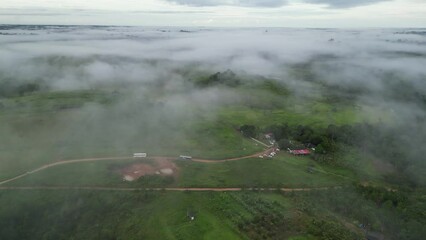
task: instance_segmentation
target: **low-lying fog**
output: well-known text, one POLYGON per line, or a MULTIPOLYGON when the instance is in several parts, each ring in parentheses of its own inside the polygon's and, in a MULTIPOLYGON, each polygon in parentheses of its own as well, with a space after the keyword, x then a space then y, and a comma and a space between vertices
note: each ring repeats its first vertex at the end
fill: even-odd
POLYGON ((84 27, 0 26, 0 72, 4 78, 12 77, 18 80, 31 80, 40 78, 50 82, 57 89, 74 89, 87 88, 96 83, 103 82, 149 82, 168 77, 179 77, 173 71, 184 66, 192 66, 213 72, 231 69, 236 72, 275 77, 283 81, 287 80, 287 68, 293 64, 305 63, 321 56, 330 57, 316 63, 314 71, 328 81, 338 84, 362 85, 378 90, 384 82, 379 81, 382 75, 390 72, 411 78, 416 87, 425 87, 421 80, 426 74, 426 31, 398 29, 384 30, 294 29, 196 29, 109 27, 84 27))
MULTIPOLYGON (((175 133, 174 140, 178 141, 181 136, 176 133, 186 123, 195 117, 214 118, 215 109, 237 101, 241 97, 225 88, 197 88, 187 79, 191 72, 209 75, 229 69, 241 76, 262 77, 281 82, 302 98, 311 93, 302 89, 314 88, 312 81, 319 82, 328 88, 361 90, 362 94, 356 97, 360 104, 372 104, 391 108, 399 120, 409 125, 411 121, 425 118, 426 70, 426 30, 398 29, 343 30, 339 29, 284 29, 278 28, 234 29, 179 28, 98 27, 84 26, 12 26, 2 25, 0 29, 0 82, 11 84, 41 82, 49 90, 82 90, 126 86, 131 86, 132 90, 113 108, 107 111, 104 107, 94 104, 85 106, 79 113, 85 116, 86 125, 80 129, 81 119, 73 120, 78 117, 62 116, 63 123, 56 126, 44 126, 45 130, 51 128, 68 141, 93 142, 100 136, 112 139, 118 145, 122 145, 125 138, 136 139, 144 134, 134 129, 144 126, 155 141, 162 142, 160 131, 168 128, 167 134, 175 133), (389 83, 393 86, 405 86, 414 97, 395 97, 395 89, 388 90, 389 83), (295 67, 302 68, 309 73, 303 76, 293 74, 295 67)), ((16 123, 1 123, 3 130, 9 133, 8 140, 1 136, 3 142, 20 142, 16 127, 9 127, 16 123)), ((421 134, 415 138, 418 144, 425 140, 421 134)))

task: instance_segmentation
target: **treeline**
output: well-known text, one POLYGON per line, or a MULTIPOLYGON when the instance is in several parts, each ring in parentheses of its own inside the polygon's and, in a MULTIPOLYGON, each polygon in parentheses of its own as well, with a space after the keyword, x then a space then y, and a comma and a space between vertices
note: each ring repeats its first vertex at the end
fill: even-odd
POLYGON ((333 131, 333 125, 331 125, 327 128, 314 128, 310 126, 303 125, 291 126, 285 123, 286 124, 274 125, 268 127, 263 130, 267 133, 272 133, 280 148, 285 149, 289 148, 293 150, 298 149, 311 148, 315 148, 315 153, 323 155, 328 154, 332 154, 338 150, 337 144, 338 142, 333 131))
POLYGON ((315 129, 309 126, 303 125, 291 126, 285 123, 280 125, 273 125, 265 129, 265 132, 272 133, 280 148, 285 149, 289 148, 294 149, 304 148, 309 147, 318 147, 317 152, 323 154, 335 151, 335 147, 328 134, 324 129, 315 129))
POLYGON ((330 210, 334 216, 341 216, 353 223, 353 226, 366 233, 367 237, 372 233, 378 233, 378 235, 383 235, 384 239, 412 240, 423 239, 426 233, 426 229, 424 228, 426 217, 425 212, 426 208, 424 195, 424 191, 412 191, 401 188, 393 189, 388 189, 381 187, 359 185, 352 188, 350 187, 337 190, 323 191, 312 191, 308 193, 299 193, 295 195, 296 200, 301 209, 306 209, 320 215, 326 215, 330 210))
POLYGON ((365 199, 375 202, 377 206, 386 206, 389 208, 393 207, 402 209, 406 208, 408 204, 408 200, 407 193, 403 191, 399 190, 386 189, 381 187, 367 186, 358 185, 356 188, 357 192, 361 194, 365 199))
POLYGON ((415 124, 408 126, 389 127, 382 124, 378 124, 374 125, 366 123, 339 126, 331 124, 326 128, 313 128, 305 125, 291 126, 287 124, 275 125, 266 128, 264 132, 271 132, 281 147, 285 147, 289 140, 295 140, 307 146, 310 145, 317 146, 317 153, 331 153, 338 150, 338 144, 345 144, 357 147, 364 151, 367 151, 379 157, 387 159, 399 169, 403 170, 410 164, 410 160, 414 160, 422 156, 422 149, 419 144, 425 139, 425 127, 415 124))
POLYGON ((231 87, 235 87, 241 84, 241 81, 239 77, 232 71, 228 69, 227 71, 223 72, 218 72, 214 74, 213 74, 206 78, 199 81, 198 80, 198 85, 202 86, 206 86, 223 85, 231 87))
POLYGON ((316 160, 335 162, 334 155, 346 146, 354 147, 360 150, 361 152, 370 154, 380 159, 391 163, 396 169, 398 174, 389 176, 387 180, 396 184, 407 183, 413 186, 420 184, 425 184, 423 180, 422 173, 419 169, 426 169, 425 163, 421 161, 426 155, 426 149, 422 145, 426 140, 426 128, 422 119, 413 122, 409 125, 398 125, 390 126, 380 123, 374 124, 362 123, 351 125, 343 125, 339 126, 331 124, 327 127, 317 128, 305 125, 289 125, 286 123, 269 126, 263 129, 259 129, 251 125, 244 125, 240 129, 246 137, 253 137, 261 134, 272 133, 280 148, 285 149, 289 148, 293 150, 307 148, 315 148, 313 156, 316 160))
POLYGON ((334 219, 327 219, 321 214, 313 214, 305 209, 297 209, 298 213, 297 215, 289 213, 296 209, 291 209, 277 201, 268 201, 253 194, 244 193, 244 196, 238 200, 240 205, 244 207, 249 212, 255 216, 248 219, 241 215, 237 215, 234 210, 226 217, 234 221, 233 223, 237 225, 239 231, 250 239, 287 239, 291 236, 295 236, 299 235, 308 234, 316 239, 337 239, 339 240, 360 239, 360 236, 349 231, 345 226, 334 219))
POLYGON ((10 79, 1 79, 0 77, 0 98, 5 98, 9 97, 22 96, 26 94, 35 92, 43 90, 47 88, 44 83, 38 82, 26 82, 14 81, 10 79))

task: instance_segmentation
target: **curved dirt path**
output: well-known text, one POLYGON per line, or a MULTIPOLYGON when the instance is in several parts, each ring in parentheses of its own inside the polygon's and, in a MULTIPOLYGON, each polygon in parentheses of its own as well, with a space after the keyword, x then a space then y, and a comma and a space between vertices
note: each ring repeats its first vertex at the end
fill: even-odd
POLYGON ((216 160, 198 159, 192 159, 193 162, 208 163, 221 163, 226 162, 244 160, 242 159, 256 158, 260 156, 261 155, 265 154, 269 154, 273 149, 274 148, 270 148, 262 152, 247 156, 233 158, 221 160, 216 160))
POLYGON ((181 188, 177 187, 167 188, 137 188, 115 187, 75 187, 59 186, 55 187, 41 186, 35 186, 33 187, 0 187, 0 190, 80 190, 103 191, 167 191, 184 192, 188 191, 193 192, 229 192, 252 191, 259 191, 264 192, 271 191, 294 192, 304 192, 318 190, 326 190, 341 189, 341 186, 331 187, 295 188, 181 188))
MULTIPOLYGON (((329 187, 296 188, 218 188, 195 188, 177 187, 155 188, 138 188, 116 187, 94 187, 89 186, 85 187, 59 186, 44 186, 22 187, 17 187, 9 186, 4 187, 0 186, 0 190, 82 190, 105 191, 168 191, 183 192, 187 191, 194 192, 229 192, 252 191, 264 191, 262 192, 271 191, 294 192, 303 192, 317 190, 329 190, 342 188, 341 186, 329 187)), ((76 163, 100 161, 117 160, 125 160, 134 159, 136 158, 127 156, 125 157, 115 157, 95 158, 91 158, 68 160, 63 160, 44 165, 36 169, 6 180, 0 182, 1 185, 17 180, 31 174, 39 172, 49 168, 61 165, 76 163)), ((218 160, 196 159, 192 159, 189 161, 204 163, 220 163, 233 161, 237 161, 245 159, 254 158, 264 154, 269 154, 274 148, 270 148, 259 153, 241 157, 218 160)), ((156 156, 152 157, 146 159, 175 161, 177 157, 163 157, 156 156)))
MULTIPOLYGON (((40 167, 31 171, 27 172, 12 178, 0 181, 0 185, 2 185, 19 179, 29 175, 55 166, 67 164, 86 162, 100 161, 117 160, 121 160, 138 159, 133 157, 126 156, 124 157, 116 157, 94 158, 77 159, 69 160, 63 160, 47 164, 40 167)), ((269 152, 272 151, 272 148, 266 150, 259 153, 254 154, 247 156, 240 157, 221 160, 194 159, 189 160, 195 162, 208 163, 221 163, 231 161, 236 161, 250 158, 254 158, 269 152)), ((148 157, 145 159, 162 160, 166 160, 173 161, 178 159, 178 157, 166 157, 154 156, 152 157, 148 157)))
POLYGON ((24 177, 31 174, 56 166, 60 165, 76 163, 83 162, 102 161, 111 160, 122 160, 133 159, 133 157, 129 157, 128 156, 124 157, 119 157, 99 158, 91 158, 81 159, 67 160, 63 160, 47 164, 40 167, 17 176, 0 182, 0 186, 6 183, 11 182, 24 177))

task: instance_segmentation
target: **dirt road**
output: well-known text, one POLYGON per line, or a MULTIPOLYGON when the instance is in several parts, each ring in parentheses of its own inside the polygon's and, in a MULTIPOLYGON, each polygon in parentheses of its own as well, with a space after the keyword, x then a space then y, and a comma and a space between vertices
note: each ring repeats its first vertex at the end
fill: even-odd
POLYGON ((210 163, 221 163, 226 162, 235 161, 252 158, 256 158, 260 156, 261 155, 265 154, 269 154, 273 149, 273 147, 262 152, 247 156, 240 157, 227 159, 221 160, 216 160, 198 159, 192 159, 193 162, 210 163))
POLYGON ((122 160, 133 159, 133 157, 125 156, 127 157, 119 157, 99 158, 89 158, 83 159, 67 160, 63 160, 44 165, 38 168, 33 170, 9 179, 0 182, 0 185, 7 184, 5 183, 11 182, 24 177, 31 174, 56 166, 60 165, 76 163, 85 162, 99 161, 114 160, 122 160))
POLYGON ((77 187, 57 186, 53 187, 45 186, 35 186, 33 187, 0 187, 0 190, 80 190, 103 191, 167 191, 184 192, 188 191, 193 192, 229 192, 252 191, 257 191, 266 192, 271 191, 294 192, 302 192, 318 190, 330 190, 343 188, 341 186, 333 187, 306 188, 177 188, 136 188, 114 187, 77 187))
MULTIPOLYGON (((132 157, 126 156, 124 157, 116 157, 94 158, 77 159, 69 160, 63 160, 44 165, 36 169, 27 172, 12 178, 6 180, 0 181, 0 185, 2 185, 19 179, 34 173, 56 166, 60 165, 77 163, 86 162, 100 161, 117 160, 123 160, 136 159, 132 157)), ((273 149, 269 149, 252 155, 235 158, 226 159, 222 160, 217 160, 195 159, 190 160, 194 162, 209 163, 221 163, 231 161, 236 161, 244 159, 253 158, 257 157, 262 154, 270 152, 273 149)), ((146 158, 148 159, 159 160, 157 159, 173 161, 178 159, 178 157, 166 157, 154 156, 146 158)))
MULTIPOLYGON (((328 190, 341 188, 340 186, 334 187, 304 188, 181 188, 177 187, 171 188, 137 188, 115 187, 98 187, 88 186, 84 187, 58 186, 43 186, 21 187, 4 187, 0 186, 0 190, 82 190, 105 191, 172 191, 183 192, 187 191, 194 192, 228 192, 251 191, 271 191, 294 192, 298 192, 318 190, 328 190)), ((125 157, 115 157, 95 158, 91 158, 68 160, 63 160, 44 165, 36 169, 6 180, 0 182, 1 185, 17 180, 31 174, 33 174, 52 167, 61 165, 85 162, 116 160, 124 160, 135 159, 132 157, 127 156, 125 157)), ((270 153, 273 149, 271 148, 261 152, 247 156, 246 156, 221 160, 193 159, 190 161, 204 163, 220 163, 232 161, 235 161, 252 158, 256 158, 261 155, 270 153)), ((149 157, 148 159, 158 160, 156 159, 173 161, 179 159, 176 157, 157 157, 149 157)))

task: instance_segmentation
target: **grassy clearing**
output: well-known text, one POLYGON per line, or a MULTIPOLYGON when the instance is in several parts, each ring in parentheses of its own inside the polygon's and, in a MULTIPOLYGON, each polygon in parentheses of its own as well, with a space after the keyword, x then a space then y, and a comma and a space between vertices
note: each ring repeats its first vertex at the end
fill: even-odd
POLYGON ((325 127, 331 124, 339 125, 360 123, 365 122, 375 123, 380 122, 391 122, 394 116, 390 110, 379 106, 363 105, 358 105, 352 100, 347 102, 339 99, 330 100, 326 93, 329 89, 318 86, 315 88, 309 88, 305 94, 304 98, 288 92, 277 92, 266 87, 257 89, 247 88, 243 88, 235 90, 242 96, 241 103, 219 109, 219 118, 225 122, 232 125, 239 126, 245 124, 250 124, 263 127, 275 124, 279 124, 286 123, 290 125, 308 125, 312 127, 325 127))
POLYGON ((99 119, 93 119, 92 113, 87 110, 74 109, 55 112, 43 112, 19 114, 9 114, 0 116, 0 121, 5 124, 0 124, 0 180, 9 178, 31 170, 47 163, 65 159, 74 159, 98 157, 125 156, 130 156, 135 152, 146 152, 151 155, 164 156, 178 156, 182 154, 195 156, 210 159, 221 159, 249 155, 262 150, 261 146, 256 145, 253 141, 243 138, 239 132, 231 125, 213 120, 204 120, 187 122, 180 128, 176 127, 173 131, 161 131, 161 124, 155 123, 157 128, 152 128, 152 123, 145 124, 136 122, 137 116, 132 116, 130 124, 139 126, 129 128, 129 120, 119 115, 109 114, 99 119))
POLYGON ((21 221, 21 225, 10 226, 6 223, 0 225, 2 239, 9 239, 13 236, 20 236, 31 233, 33 237, 50 238, 64 236, 68 239, 72 238, 83 239, 104 239, 114 237, 120 239, 235 239, 243 239, 231 223, 218 212, 213 211, 212 206, 218 205, 226 207, 234 211, 243 212, 245 216, 250 217, 250 213, 244 211, 235 200, 223 194, 200 193, 196 194, 176 193, 102 193, 92 194, 88 192, 35 192, 2 192, 0 198, 1 204, 9 204, 14 201, 12 209, 1 209, 0 214, 4 220, 7 215, 17 221, 21 221), (194 211, 196 218, 192 223, 187 217, 187 210, 194 211), (32 216, 37 213, 45 216, 38 220, 38 224, 34 224, 32 216), (26 217, 16 213, 22 210, 24 206, 28 206, 26 217), (62 221, 67 221, 67 227, 61 226, 62 221), (12 227, 11 229, 6 231, 6 227, 12 227), (62 233, 54 230, 61 229, 62 233), (221 202, 224 197, 226 202, 221 202), (16 203, 15 198, 20 199, 16 203), (104 209, 110 209, 106 213, 104 209))
MULTIPOLYGON (((371 122, 377 122, 383 119, 380 114, 376 114, 372 115, 360 109, 348 106, 335 111, 331 111, 332 106, 322 103, 315 103, 317 104, 296 105, 293 107, 285 109, 278 109, 264 110, 246 107, 232 107, 224 108, 219 111, 220 118, 224 121, 233 125, 238 126, 245 124, 250 124, 262 127, 278 124, 286 123, 290 125, 297 125, 301 124, 316 127, 326 127, 330 124, 334 124, 339 125, 359 123, 364 121, 371 122)), ((373 111, 370 108, 369 111, 373 111)))
POLYGON ((177 161, 179 169, 179 175, 175 181, 171 177, 149 176, 143 177, 134 182, 123 182, 122 178, 116 169, 137 162, 151 163, 149 160, 128 160, 108 161, 90 162, 56 166, 30 175, 8 184, 15 186, 111 186, 134 187, 163 187, 167 186, 184 187, 313 187, 336 186, 349 183, 356 178, 350 171, 338 168, 323 167, 308 158, 291 156, 284 153, 273 159, 264 159, 256 158, 230 162, 209 164, 192 162, 177 161), (311 174, 307 171, 309 167, 314 168, 315 172, 311 174))
POLYGON ((210 128, 208 124, 204 124, 199 133, 192 133, 192 137, 183 139, 178 136, 165 138, 159 146, 157 139, 142 139, 138 141, 130 139, 122 139, 129 144, 121 143, 118 146, 115 139, 109 138, 107 134, 103 137, 92 137, 90 131, 84 134, 87 138, 79 140, 80 136, 75 136, 72 132, 73 127, 63 128, 60 126, 50 125, 49 121, 39 125, 36 131, 23 132, 24 137, 14 136, 0 140, 2 143, 2 153, 0 159, 0 179, 6 179, 34 169, 42 165, 59 160, 68 159, 74 159, 98 157, 131 156, 135 152, 146 152, 150 155, 161 156, 178 156, 182 154, 194 156, 206 159, 222 159, 250 155, 254 153, 262 151, 263 147, 248 139, 243 138, 240 133, 233 129, 225 126, 219 126, 210 128), (47 131, 48 125, 52 126, 50 131, 47 131))
MULTIPOLYGON (((267 84, 259 89, 241 87, 234 90, 236 95, 243 96, 240 101, 227 107, 221 107, 213 111, 202 111, 194 118, 189 120, 185 118, 167 119, 171 115, 167 111, 159 113, 154 110, 153 114, 157 114, 158 121, 151 120, 147 114, 135 112, 132 108, 122 112, 122 107, 114 108, 120 98, 111 92, 87 91, 39 93, 6 99, 2 99, 2 108, 0 112, 0 180, 9 178, 57 160, 115 156, 128 156, 135 152, 147 152, 152 155, 175 156, 183 154, 201 158, 220 159, 249 155, 261 151, 262 147, 243 137, 236 129, 241 125, 250 124, 263 127, 275 124, 287 123, 293 125, 301 124, 324 127, 331 123, 348 124, 364 120, 378 120, 370 114, 363 114, 362 110, 349 105, 336 107, 332 104, 310 100, 300 101, 283 90, 267 84), (94 107, 86 103, 93 103, 101 108, 94 107)), ((131 106, 137 109, 144 107, 132 102, 131 106)), ((150 113, 151 105, 147 104, 147 112, 150 113)), ((371 108, 368 113, 374 112, 371 108)))
POLYGON ((356 178, 357 179, 362 182, 368 182, 375 185, 383 185, 384 179, 386 175, 394 173, 397 170, 392 165, 382 160, 367 153, 363 152, 358 149, 346 146, 337 156, 336 158, 339 159, 339 165, 343 168, 354 173, 356 178))
POLYGON ((59 186, 84 186, 88 185, 93 186, 107 186, 120 184, 123 180, 119 173, 114 172, 120 166, 134 163, 134 160, 121 160, 117 161, 110 161, 94 162, 78 163, 58 166, 46 169, 23 178, 9 184, 20 186, 32 185, 59 186))
MULTIPOLYGON (((1 192, 0 199, 1 204, 13 205, 10 209, 1 208, 0 213, 2 223, 0 227, 0 238, 5 239, 26 239, 27 235, 33 238, 60 239, 242 239, 241 235, 221 216, 211 210, 212 202, 219 204, 220 197, 207 193, 194 194, 176 193, 125 193, 103 192, 93 194, 86 191, 66 192, 30 191, 28 192, 1 192), (187 217, 188 208, 196 213, 196 221, 191 222, 187 217), (10 224, 17 221, 21 224, 10 224), (42 216, 35 219, 35 215, 42 216), (11 220, 5 223, 6 218, 11 220)), ((230 207, 240 210, 234 201, 230 207)))
POLYGON ((85 91, 68 91, 46 92, 42 92, 34 93, 17 97, 8 98, 1 101, 0 115, 13 113, 18 114, 36 112, 34 113, 47 112, 53 112, 68 109, 81 108, 84 104, 91 103, 108 104, 114 102, 117 97, 115 93, 100 91, 89 90, 85 91))
POLYGON ((251 140, 243 137, 241 133, 234 127, 227 123, 219 121, 207 121, 203 122, 195 123, 191 128, 186 130, 187 134, 187 138, 178 140, 171 145, 180 150, 180 152, 175 152, 175 155, 183 154, 205 159, 223 159, 250 155, 262 151, 264 147, 251 140))
POLYGON ((286 156, 282 156, 272 159, 248 159, 239 161, 208 165, 199 163, 181 163, 181 172, 178 184, 181 186, 202 187, 237 186, 246 187, 309 187, 332 186, 343 184, 345 180, 330 174, 320 172, 316 172, 312 174, 307 171, 308 167, 313 164, 312 161, 294 157, 286 156))

